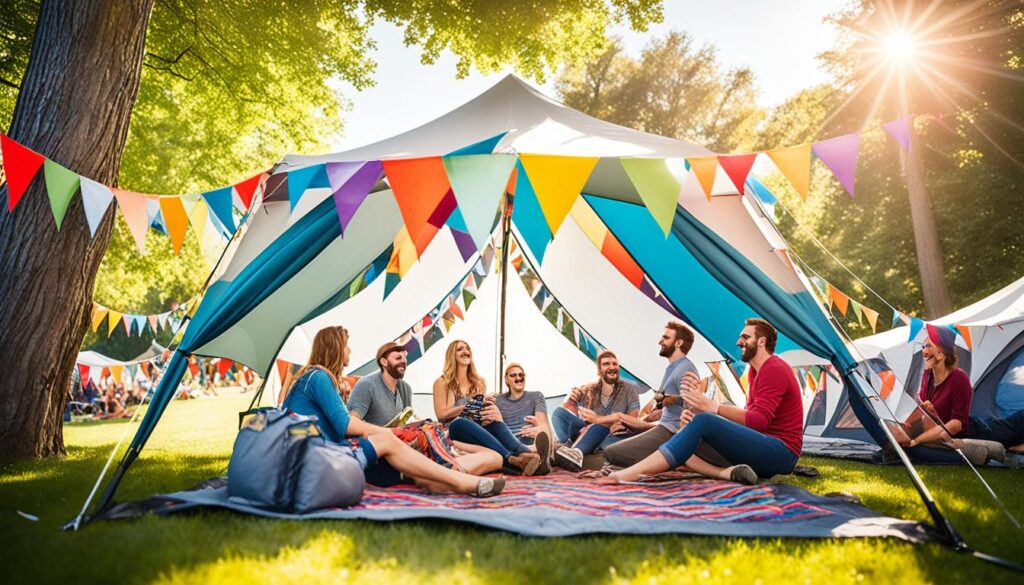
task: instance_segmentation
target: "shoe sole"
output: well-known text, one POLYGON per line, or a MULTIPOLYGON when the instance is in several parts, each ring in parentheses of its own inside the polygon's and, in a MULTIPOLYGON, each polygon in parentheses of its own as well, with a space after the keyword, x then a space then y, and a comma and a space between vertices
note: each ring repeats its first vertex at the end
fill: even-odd
POLYGON ((574 461, 556 451, 554 456, 555 464, 565 470, 575 473, 580 472, 583 468, 581 464, 578 464, 574 461))
POLYGON ((538 434, 535 440, 535 446, 541 461, 537 471, 537 475, 546 475, 550 473, 551 469, 550 461, 551 459, 551 444, 550 437, 544 432, 538 434))
POLYGON ((505 486, 505 482, 504 478, 499 477, 497 478, 493 478, 492 489, 484 493, 475 492, 471 495, 478 498, 485 498, 497 496, 502 492, 505 486))

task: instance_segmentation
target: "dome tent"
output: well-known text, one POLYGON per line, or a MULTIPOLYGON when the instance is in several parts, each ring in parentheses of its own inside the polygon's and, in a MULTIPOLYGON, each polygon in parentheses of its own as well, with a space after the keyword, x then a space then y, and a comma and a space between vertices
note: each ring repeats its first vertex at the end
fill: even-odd
MULTIPOLYGON (((666 317, 675 312, 701 337, 694 355, 739 363, 736 336, 747 317, 763 317, 780 330, 778 350, 803 349, 832 363, 852 389, 851 399, 861 422, 882 436, 881 426, 863 399, 874 392, 855 372, 856 362, 800 271, 787 260, 784 243, 754 197, 740 196, 720 168, 708 197, 681 159, 712 154, 700 146, 613 125, 560 105, 511 75, 470 102, 429 123, 391 139, 346 152, 314 157, 286 156, 266 184, 262 204, 249 212, 244 232, 205 295, 173 355, 143 421, 98 507, 107 506, 124 472, 138 456, 169 401, 191 354, 231 358, 265 375, 292 339, 296 359, 303 339, 328 322, 345 322, 355 341, 353 363, 361 363, 358 354, 392 338, 436 305, 466 273, 466 259, 459 254, 450 224, 426 226, 446 194, 431 203, 423 193, 403 194, 387 165, 424 168, 445 163, 465 231, 485 235, 473 241, 479 250, 492 230, 503 190, 460 187, 457 167, 504 166, 506 174, 516 168, 512 228, 540 278, 602 345, 619 350, 623 365, 648 379, 665 365, 649 358, 666 317), (609 254, 595 254, 594 217, 599 231, 622 248, 617 258, 642 276, 633 284, 645 294, 613 289, 625 279, 611 272, 594 278, 595 265, 609 254), (373 188, 339 220, 338 194, 345 185, 331 185, 332 173, 350 170, 349 179, 366 169, 373 188), (414 251, 415 266, 402 268, 401 283, 377 276, 409 260, 396 253, 424 236, 428 245, 414 251), (667 202, 654 191, 668 183, 678 186, 667 202), (356 313, 374 313, 355 330, 356 313), (649 308, 661 296, 671 311, 649 308), (366 309, 342 315, 365 298, 366 309), (415 206, 429 206, 425 214, 409 213, 415 206), (394 286, 382 304, 379 291, 394 286)), ((937 525, 951 542, 960 542, 904 459, 937 525)), ((557 342, 526 336, 523 343, 555 348, 557 342)), ((540 359, 527 370, 544 372, 540 359)), ((505 354, 517 360, 514 345, 505 354)))

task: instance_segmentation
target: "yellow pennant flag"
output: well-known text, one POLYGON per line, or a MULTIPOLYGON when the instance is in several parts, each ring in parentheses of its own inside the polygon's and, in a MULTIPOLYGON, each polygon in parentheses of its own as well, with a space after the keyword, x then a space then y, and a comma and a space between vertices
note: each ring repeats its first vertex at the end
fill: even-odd
POLYGON ((97 331, 100 324, 107 315, 109 310, 94 303, 94 309, 92 313, 91 328, 93 332, 97 331))
POLYGON ((114 310, 108 310, 108 336, 112 334, 114 330, 120 322, 122 318, 123 314, 114 310))
POLYGON ((201 198, 197 198, 189 218, 197 241, 201 250, 203 249, 206 229, 209 211, 206 202, 201 198))
POLYGON ((576 157, 522 154, 520 158, 535 193, 552 235, 555 235, 577 199, 599 159, 595 157, 576 157))
POLYGON ((870 325, 874 334, 876 332, 877 322, 879 315, 879 313, 867 307, 862 307, 862 310, 870 325))
POLYGON ((590 206, 582 198, 577 199, 571 210, 571 216, 584 233, 592 242, 599 251, 602 247, 608 233, 608 229, 590 206))
POLYGON ((690 165, 691 169, 697 177, 704 192, 708 200, 711 200, 713 186, 718 166, 718 156, 713 156, 693 157, 687 159, 690 165))
POLYGON ((808 198, 811 162, 811 144, 797 146, 767 151, 767 154, 804 200, 808 198))
POLYGON ((164 221, 173 244, 174 254, 178 255, 186 235, 189 219, 180 197, 176 196, 159 197, 159 202, 164 221))
POLYGON ((118 384, 122 382, 122 377, 124 369, 124 365, 111 365, 110 368, 111 373, 114 379, 114 382, 118 384))

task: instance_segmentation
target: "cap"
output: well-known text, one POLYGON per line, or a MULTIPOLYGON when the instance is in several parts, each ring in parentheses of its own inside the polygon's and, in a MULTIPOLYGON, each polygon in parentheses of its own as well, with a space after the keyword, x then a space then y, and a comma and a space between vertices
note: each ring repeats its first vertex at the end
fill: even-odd
POLYGON ((404 347, 394 342, 387 342, 378 348, 376 355, 376 360, 379 365, 381 359, 396 351, 406 351, 404 347))
POLYGON ((937 326, 930 324, 926 324, 927 331, 929 338, 934 345, 938 347, 946 354, 950 354, 955 352, 955 342, 956 334, 949 328, 942 326, 937 326))

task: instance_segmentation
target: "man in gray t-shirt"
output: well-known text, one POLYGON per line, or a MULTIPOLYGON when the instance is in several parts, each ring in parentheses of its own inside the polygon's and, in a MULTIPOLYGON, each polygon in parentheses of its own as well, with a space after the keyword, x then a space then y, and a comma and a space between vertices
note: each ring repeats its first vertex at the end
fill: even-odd
MULTIPOLYGON (((501 414, 503 420, 513 434, 523 440, 524 437, 519 437, 522 430, 527 424, 526 417, 535 417, 538 412, 547 415, 547 407, 543 394, 538 391, 525 391, 517 398, 513 398, 511 392, 504 392, 495 396, 495 403, 501 414)), ((524 444, 532 444, 532 436, 529 442, 524 444)))
POLYGON ((407 363, 405 349, 394 343, 387 343, 377 351, 377 361, 381 371, 367 375, 358 380, 353 388, 348 403, 350 414, 371 424, 382 426, 386 425, 406 408, 412 406, 412 391, 410 385, 402 379, 404 375, 407 363))

